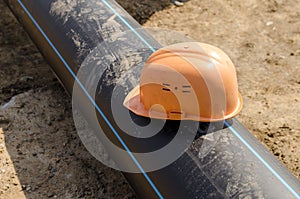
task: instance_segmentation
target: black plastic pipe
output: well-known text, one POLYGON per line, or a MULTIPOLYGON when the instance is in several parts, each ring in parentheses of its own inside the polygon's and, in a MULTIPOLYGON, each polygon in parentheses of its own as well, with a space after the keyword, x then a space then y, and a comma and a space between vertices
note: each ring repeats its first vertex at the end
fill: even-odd
MULTIPOLYGON (((193 142, 175 162, 161 169, 147 172, 143 169, 148 166, 139 162, 138 158, 132 157, 132 152, 143 152, 154 151, 169 143, 177 132, 180 124, 174 121, 167 121, 158 134, 148 139, 142 139, 131 136, 122 131, 116 123, 112 115, 111 101, 114 97, 113 91, 124 78, 124 74, 130 74, 130 81, 123 81, 117 101, 117 108, 121 111, 126 111, 121 103, 127 92, 131 90, 138 79, 143 64, 153 51, 161 47, 131 16, 112 0, 5 0, 8 5, 40 50, 67 91, 71 94, 75 85, 80 85, 76 76, 77 72, 84 66, 89 65, 99 69, 102 74, 87 74, 86 81, 99 78, 97 82, 91 81, 83 85, 97 87, 95 102, 89 98, 85 89, 79 90, 75 101, 80 104, 80 108, 86 120, 91 123, 93 113, 96 109, 98 121, 108 138, 119 147, 127 151, 128 155, 122 156, 107 149, 116 163, 129 168, 134 167, 140 170, 140 173, 123 172, 125 176, 140 198, 295 198, 300 199, 300 183, 260 142, 235 119, 224 121, 224 125, 212 124, 219 128, 205 129, 208 124, 201 123, 197 137, 193 142)), ((180 133, 189 135, 196 123, 184 121, 180 133)), ((134 122, 141 125, 147 125, 148 120, 132 114, 131 117, 134 122)))

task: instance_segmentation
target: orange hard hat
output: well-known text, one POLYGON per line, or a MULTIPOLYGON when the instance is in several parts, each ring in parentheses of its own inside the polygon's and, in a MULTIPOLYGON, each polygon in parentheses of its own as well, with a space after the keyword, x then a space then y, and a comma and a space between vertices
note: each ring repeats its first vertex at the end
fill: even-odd
POLYGON ((187 42, 185 43, 180 43, 165 47, 153 53, 148 59, 141 73, 140 80, 140 85, 134 88, 126 97, 123 104, 130 110, 138 115, 153 118, 175 120, 191 120, 207 122, 224 120, 233 117, 238 114, 242 107, 242 99, 238 91, 236 72, 233 64, 229 57, 220 49, 207 44, 196 42, 187 42))

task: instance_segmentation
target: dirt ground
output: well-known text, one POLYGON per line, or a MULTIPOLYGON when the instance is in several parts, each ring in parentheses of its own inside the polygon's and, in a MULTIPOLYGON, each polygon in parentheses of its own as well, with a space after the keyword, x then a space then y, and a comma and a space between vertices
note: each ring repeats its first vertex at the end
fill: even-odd
MULTIPOLYGON (((217 46, 224 50, 232 59, 236 66, 239 84, 239 88, 244 100, 244 107, 238 118, 279 160, 285 164, 296 177, 300 180, 300 68, 299 64, 300 52, 300 4, 298 0, 191 0, 181 7, 172 6, 168 1, 148 0, 119 0, 123 7, 144 26, 167 28, 179 31, 198 41, 209 43, 217 46)), ((50 68, 2 1, 0 1, 0 116, 0 198, 135 198, 134 193, 120 172, 115 171, 104 166, 96 160, 85 150, 78 137, 73 123, 70 97, 66 95, 62 87, 51 72, 50 68)))

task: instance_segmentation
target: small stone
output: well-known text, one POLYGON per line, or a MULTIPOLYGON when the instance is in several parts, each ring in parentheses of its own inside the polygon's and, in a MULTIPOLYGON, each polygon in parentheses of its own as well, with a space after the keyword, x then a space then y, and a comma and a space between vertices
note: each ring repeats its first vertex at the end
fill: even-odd
POLYGON ((26 82, 30 80, 33 80, 33 77, 31 76, 24 76, 20 78, 21 83, 22 82, 26 82))
POLYGON ((32 186, 28 185, 25 190, 28 192, 30 192, 32 188, 30 187, 32 186))
POLYGON ((54 197, 54 193, 50 192, 46 195, 50 198, 53 197, 54 197))
POLYGON ((57 172, 57 169, 53 167, 51 169, 51 173, 53 173, 57 172))
POLYGON ((185 4, 183 2, 176 0, 171 0, 172 3, 177 6, 183 6, 185 4))
POLYGON ((273 21, 269 21, 265 23, 267 24, 265 25, 270 26, 274 24, 274 22, 273 21))
POLYGON ((255 44, 250 42, 248 42, 244 45, 249 48, 254 48, 255 46, 255 44))
POLYGON ((4 190, 8 190, 9 189, 9 185, 7 184, 4 185, 4 190))

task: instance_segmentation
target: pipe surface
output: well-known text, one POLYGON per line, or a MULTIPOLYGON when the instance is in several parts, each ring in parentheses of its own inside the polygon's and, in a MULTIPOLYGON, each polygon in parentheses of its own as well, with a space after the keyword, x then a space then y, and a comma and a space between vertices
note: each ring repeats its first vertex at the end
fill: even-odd
MULTIPOLYGON (((124 149, 128 153, 125 157, 106 148, 116 163, 125 167, 139 169, 140 173, 123 172, 125 176, 140 198, 295 198, 300 199, 300 183, 260 142, 235 119, 226 121, 207 132, 205 128, 208 124, 202 123, 198 131, 199 136, 193 142, 176 161, 163 168, 153 171, 145 172, 146 164, 141 164, 139 159, 132 156, 132 152, 145 152, 154 151, 169 143, 177 132, 184 134, 192 133, 196 122, 186 121, 180 123, 176 121, 167 121, 159 133, 148 139, 137 138, 129 135, 120 129, 113 117, 112 102, 114 95, 113 91, 118 87, 117 108, 121 111, 126 111, 122 104, 127 92, 131 90, 138 82, 139 76, 143 65, 151 53, 162 46, 143 30, 137 22, 113 0, 44 0, 40 1, 28 0, 4 0, 24 27, 43 55, 48 61, 54 72, 63 85, 71 95, 74 90, 74 84, 81 89, 80 82, 76 75, 81 68, 88 67, 97 68, 93 74, 89 74, 83 79, 85 88, 78 90, 76 101, 86 120, 90 121, 96 105, 97 118, 106 136, 116 145, 124 149), (89 86, 96 87, 95 103, 88 96, 89 86)), ((146 125, 149 120, 131 114, 132 121, 141 125, 146 125)), ((133 127, 131 131, 137 131, 133 127)))

